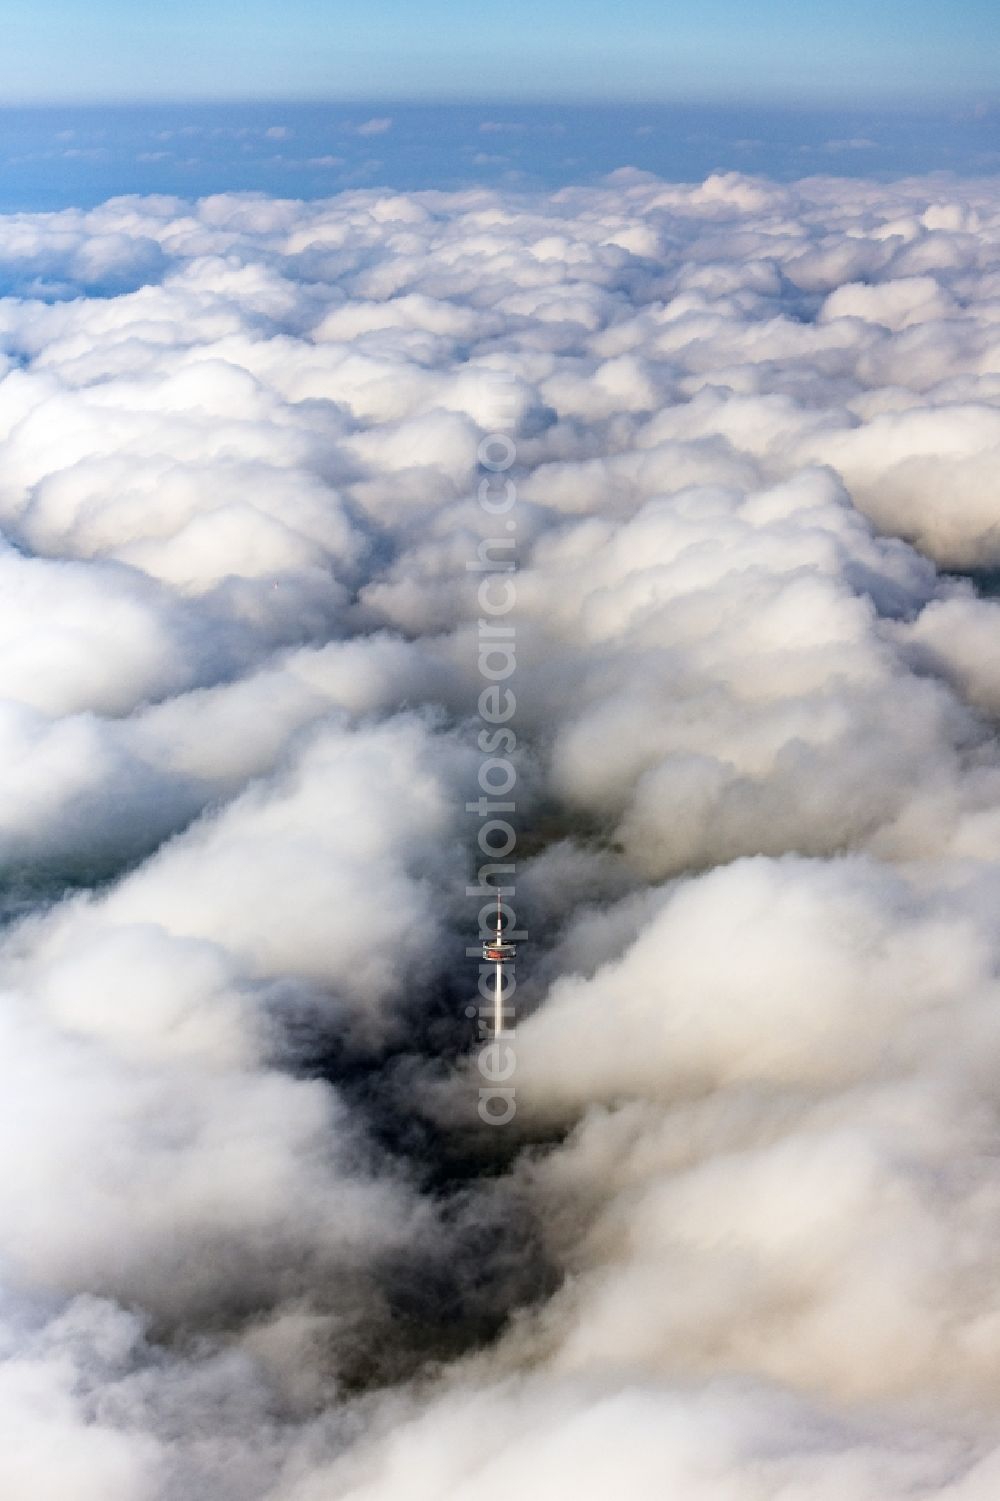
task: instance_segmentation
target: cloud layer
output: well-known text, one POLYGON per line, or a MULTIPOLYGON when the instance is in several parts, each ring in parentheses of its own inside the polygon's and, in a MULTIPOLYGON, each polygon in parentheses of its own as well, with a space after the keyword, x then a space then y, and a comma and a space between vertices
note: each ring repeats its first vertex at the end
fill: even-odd
POLYGON ((997 1491, 1000 1328, 997 1321, 1000 811, 1000 606, 990 594, 1000 561, 1000 193, 992 182, 772 182, 724 174, 687 188, 624 171, 600 187, 538 195, 356 192, 313 204, 252 197, 116 199, 92 211, 0 218, 0 863, 5 879, 0 968, 0 1399, 0 1490, 9 1501, 320 1501, 496 1501, 501 1495, 817 1501, 985 1501, 997 1491), (519 915, 532 935, 519 963, 518 1121, 502 1142, 481 1140, 469 1080, 473 863, 480 574, 466 568, 497 528, 477 500, 484 435, 501 427, 516 448, 519 915))

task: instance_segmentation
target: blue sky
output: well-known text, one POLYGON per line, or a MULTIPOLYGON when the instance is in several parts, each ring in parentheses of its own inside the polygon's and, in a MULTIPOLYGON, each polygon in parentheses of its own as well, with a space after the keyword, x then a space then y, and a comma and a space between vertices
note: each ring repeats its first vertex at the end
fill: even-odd
POLYGON ((172 0, 159 7, 123 0, 41 0, 7 11, 0 65, 0 100, 12 104, 76 101, 266 98, 682 100, 738 100, 849 103, 969 100, 987 98, 997 91, 998 29, 996 0, 839 0, 700 0, 695 4, 658 0, 508 0, 491 5, 469 0, 285 0, 172 0))
POLYGON ((165 192, 187 197, 232 189, 315 198, 355 187, 452 188, 475 182, 529 188, 592 180, 623 165, 689 182, 721 169, 787 178, 819 173, 890 178, 940 169, 965 176, 1000 173, 997 0, 958 0, 950 6, 928 0, 702 0, 686 5, 669 0, 353 0, 165 0, 160 7, 124 0, 39 0, 8 11, 0 57, 0 210, 93 203, 122 192, 165 192))
POLYGON ((529 189, 592 181, 625 166, 677 181, 695 181, 717 170, 769 175, 784 180, 817 174, 893 178, 939 170, 966 177, 1000 174, 1000 110, 954 105, 917 111, 869 107, 794 108, 750 103, 643 105, 557 103, 397 104, 368 100, 365 104, 205 103, 0 109, 0 210, 93 204, 120 193, 166 193, 188 198, 223 191, 254 191, 311 199, 354 188, 459 188, 473 183, 529 189))

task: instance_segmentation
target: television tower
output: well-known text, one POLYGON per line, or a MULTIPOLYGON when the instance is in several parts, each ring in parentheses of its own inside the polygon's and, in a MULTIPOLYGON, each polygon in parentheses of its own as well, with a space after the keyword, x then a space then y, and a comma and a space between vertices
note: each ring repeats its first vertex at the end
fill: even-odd
POLYGON ((516 946, 502 937, 501 898, 499 890, 497 894, 496 927, 495 937, 483 941, 483 960, 495 965, 495 989, 493 1030, 494 1036, 498 1036, 504 1031, 503 1020, 503 997, 502 976, 503 966, 513 961, 516 954, 516 946))

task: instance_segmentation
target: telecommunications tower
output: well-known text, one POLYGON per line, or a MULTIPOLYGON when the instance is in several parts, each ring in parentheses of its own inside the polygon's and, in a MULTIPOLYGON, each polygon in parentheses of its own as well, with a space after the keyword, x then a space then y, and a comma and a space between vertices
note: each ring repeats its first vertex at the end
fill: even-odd
POLYGON ((483 941, 483 961, 493 964, 495 969, 495 987, 493 1029, 494 1036, 498 1036, 504 1031, 503 1020, 504 1007, 502 974, 504 965, 513 961, 516 954, 516 946, 502 937, 501 898, 499 890, 497 894, 496 927, 495 936, 483 941))

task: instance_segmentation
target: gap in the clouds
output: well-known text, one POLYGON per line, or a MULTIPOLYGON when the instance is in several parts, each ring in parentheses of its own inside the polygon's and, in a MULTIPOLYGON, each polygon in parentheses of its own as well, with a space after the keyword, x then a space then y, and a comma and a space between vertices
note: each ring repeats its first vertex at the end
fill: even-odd
MULTIPOLYGON (((465 956, 466 935, 454 932, 447 943, 457 961, 423 985, 399 1009, 388 1035, 374 1036, 324 1022, 316 1011, 304 1013, 297 1040, 296 1072, 334 1086, 385 1168, 400 1173, 433 1209, 437 1238, 382 1259, 375 1271, 388 1316, 379 1338, 358 1347, 337 1375, 344 1388, 360 1392, 409 1380, 493 1343, 516 1317, 548 1300, 562 1283, 564 1270, 552 1261, 537 1211, 518 1183, 517 1167, 524 1157, 551 1149, 565 1138, 564 1127, 516 1121, 501 1129, 481 1123, 471 1062, 485 1039, 467 1013, 469 998, 477 994, 478 964, 465 956)), ((524 859, 565 834, 565 819, 522 841, 524 859)))
POLYGON ((44 856, 36 857, 31 864, 13 864, 0 871, 0 930, 13 926, 25 918, 40 916, 75 896, 96 896, 109 889, 145 861, 164 840, 158 838, 139 854, 109 853, 106 858, 71 860, 63 852, 46 862, 44 856))
MULTIPOLYGON (((477 995, 479 961, 465 956, 468 933, 452 932, 447 947, 456 959, 403 1003, 389 1036, 369 1042, 348 1028, 314 1026, 307 1015, 299 1041, 298 1070, 307 1077, 321 1078, 336 1088, 378 1153, 404 1175, 433 1207, 441 1233, 438 1241, 383 1260, 377 1274, 390 1317, 380 1339, 364 1346, 353 1369, 339 1373, 341 1381, 359 1391, 406 1381, 494 1343, 518 1318, 548 1301, 563 1283, 566 1269, 555 1260, 536 1201, 527 1195, 520 1168, 561 1145, 571 1128, 567 1122, 519 1116, 502 1128, 480 1122, 474 1057, 489 1037, 468 1014, 469 1000, 477 995)), ((533 860, 570 839, 581 852, 612 854, 618 849, 599 819, 546 798, 521 810, 517 855, 519 881, 533 860)), ((574 908, 546 924, 525 888, 516 899, 519 924, 535 935, 536 964, 561 933, 574 908)), ((519 990, 518 1022, 522 1022, 539 999, 529 979, 519 990)), ((638 882, 623 878, 621 894, 638 882)), ((532 944, 523 953, 530 967, 532 944)))
MULTIPOLYGON (((451 1362, 490 1348, 517 1318, 546 1302, 562 1284, 565 1271, 551 1259, 537 1210, 515 1171, 522 1156, 555 1147, 565 1136, 563 1129, 495 1130, 477 1121, 475 1089, 468 1090, 468 1116, 444 1121, 433 1107, 434 1090, 444 1085, 454 1096, 455 1082, 476 1039, 462 1012, 469 990, 463 981, 443 979, 427 985, 415 999, 410 1024, 383 1042, 367 1041, 323 1017, 315 996, 290 994, 281 1005, 283 1021, 298 1010, 297 1063, 283 1062, 297 1077, 325 1081, 336 1093, 351 1121, 353 1170, 383 1184, 396 1183, 414 1195, 430 1217, 406 1245, 374 1251, 363 1265, 347 1264, 299 1289, 320 1319, 328 1308, 339 1311, 326 1354, 321 1343, 311 1350, 317 1369, 343 1402, 437 1378, 451 1362)), ((288 1308, 288 1293, 283 1272, 272 1267, 266 1280, 247 1279, 210 1303, 144 1321, 147 1342, 168 1356, 196 1358, 207 1345, 235 1345, 288 1308)), ((299 1275, 293 1264, 286 1269, 294 1286, 299 1275)))
POLYGON ((970 570, 950 570, 951 576, 966 580, 972 584, 978 594, 987 599, 1000 597, 1000 568, 985 568, 970 570))
MULTIPOLYGON (((172 803, 164 801, 158 821, 152 824, 127 819, 100 848, 95 834, 87 835, 87 853, 74 856, 65 849, 37 850, 29 861, 12 860, 0 866, 0 929, 11 925, 26 917, 39 915, 65 900, 84 895, 95 897, 110 890, 156 855, 159 850, 230 799, 194 790, 172 803)), ((72 812, 77 816, 89 810, 78 808, 72 812)), ((240 787, 230 795, 239 795, 240 787)))

